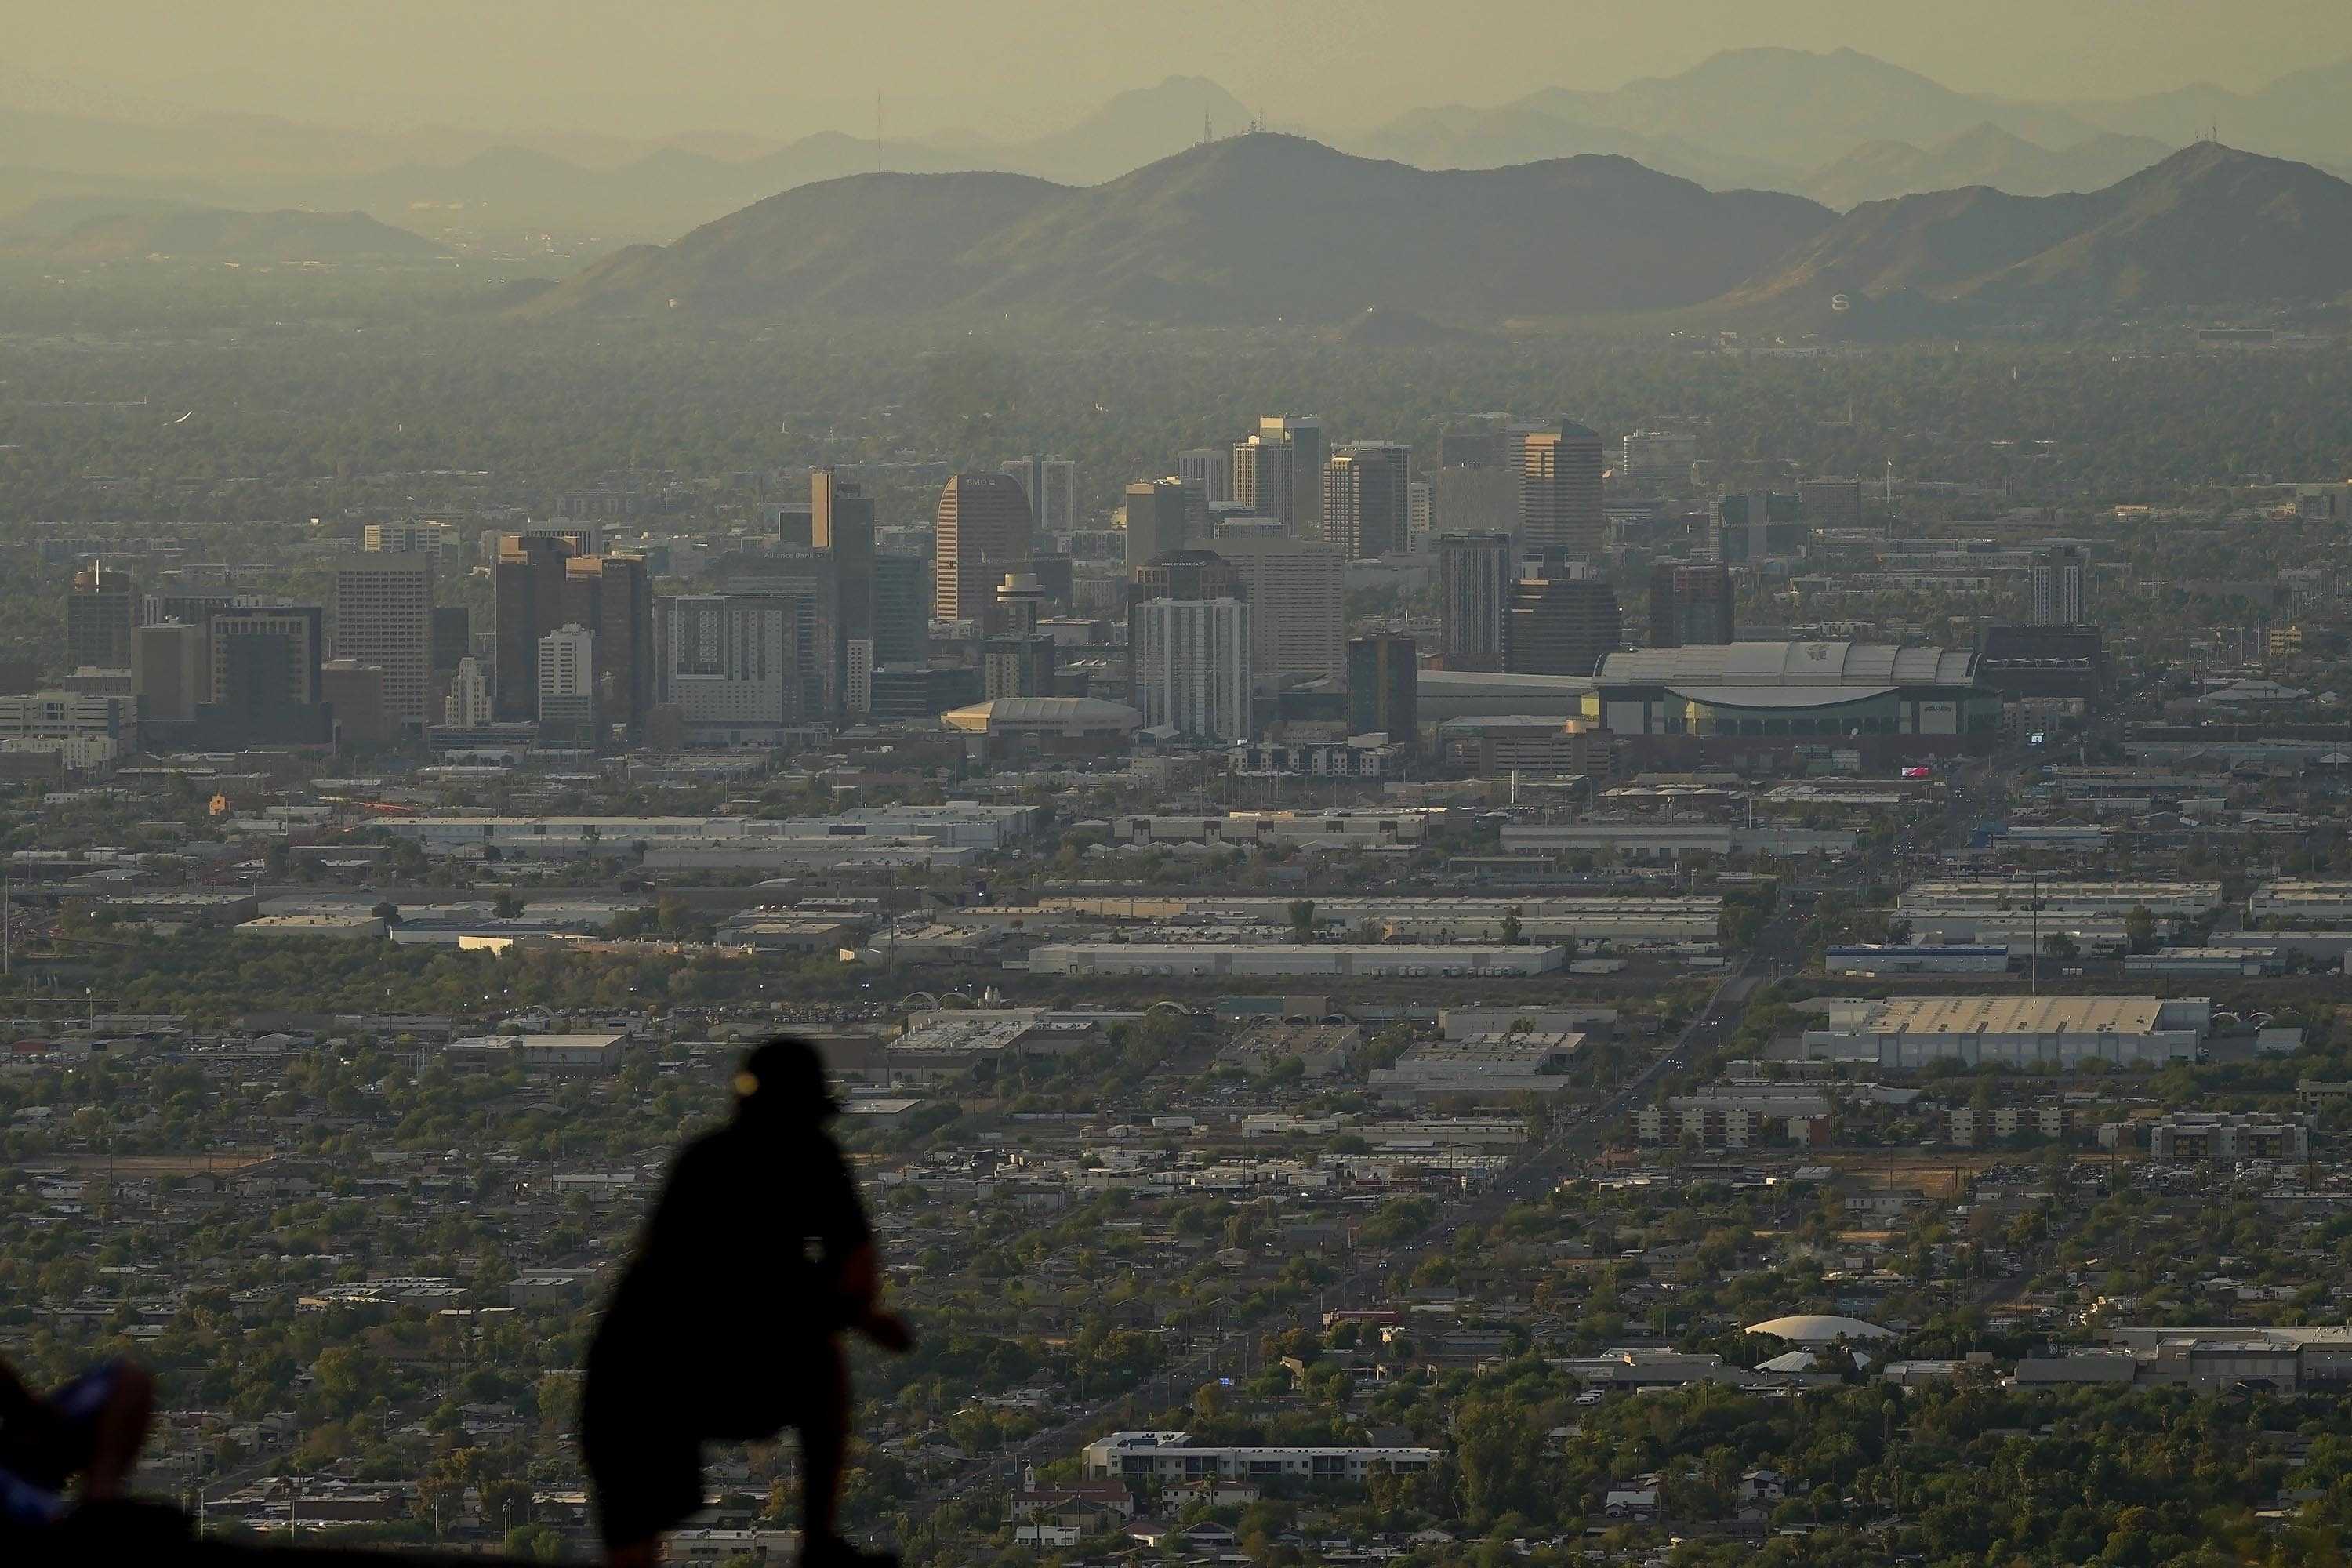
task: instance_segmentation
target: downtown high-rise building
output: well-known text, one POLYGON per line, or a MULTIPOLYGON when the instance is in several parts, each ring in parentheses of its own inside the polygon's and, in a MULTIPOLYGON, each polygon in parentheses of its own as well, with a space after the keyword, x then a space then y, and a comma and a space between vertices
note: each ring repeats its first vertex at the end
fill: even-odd
POLYGON ((194 720, 197 705, 209 699, 209 678, 204 629, 179 622, 139 626, 133 636, 132 693, 142 700, 142 722, 179 722, 194 720))
POLYGON ((445 700, 443 722, 447 728, 461 730, 479 730, 492 722, 490 681, 478 659, 469 656, 460 659, 452 676, 445 700))
POLYGON ((1065 458, 1032 455, 1003 464, 1001 470, 1014 479, 1030 504, 1033 531, 1043 533, 1066 533, 1076 526, 1077 511, 1075 461, 1065 458))
POLYGON ((331 738, 324 692, 325 610, 319 605, 254 605, 215 611, 208 623, 205 652, 210 663, 209 695, 197 710, 210 746, 278 742, 317 743, 331 738))
POLYGON ((1716 563, 1663 563, 1652 567, 1649 594, 1649 647, 1661 648, 1728 644, 1736 640, 1733 588, 1729 569, 1716 563))
POLYGON ((1339 547, 1349 560, 1369 559, 1406 550, 1410 537, 1411 500, 1410 449, 1400 443, 1361 440, 1349 445, 1328 459, 1323 468, 1321 505, 1324 541, 1339 547))
POLYGON ((1278 518, 1294 537, 1323 539, 1321 488, 1327 448, 1319 419, 1311 416, 1278 416, 1260 419, 1258 431, 1231 448, 1229 502, 1244 508, 1248 515, 1278 518))
POLYGON ((782 726, 803 721, 807 683, 802 679, 801 651, 814 643, 808 625, 813 610, 806 597, 782 595, 728 594, 671 596, 659 600, 656 702, 677 710, 688 740, 724 743, 772 742, 782 726))
POLYGON ((2088 624, 2086 592, 2087 553, 2078 546, 2058 546, 2037 554, 2031 566, 2032 625, 2038 626, 2075 626, 2088 624))
POLYGON ((534 661, 535 716, 543 739, 584 744, 592 742, 599 722, 598 681, 595 665, 595 633, 591 627, 567 623, 545 634, 539 642, 534 661))
POLYGON ((1238 531, 1213 539, 1213 551, 1229 565, 1251 610, 1252 665, 1255 678, 1328 679, 1341 675, 1346 624, 1344 606, 1346 562, 1337 546, 1274 533, 1238 531))
POLYGON ((1347 683, 1349 732, 1356 734, 1387 732, 1391 743, 1412 751, 1418 748, 1418 651, 1415 638, 1402 634, 1378 634, 1349 640, 1347 647, 1347 683))
POLYGON ((593 633, 600 720, 637 728, 653 702, 652 589, 643 559, 632 555, 579 553, 575 539, 559 531, 535 531, 502 537, 494 568, 495 648, 493 709, 500 721, 528 721, 537 717, 539 649, 547 634, 568 625, 593 633))
POLYGON ((593 634, 594 677, 600 722, 640 729, 653 700, 652 585, 643 560, 635 555, 607 554, 572 557, 564 562, 563 624, 580 626, 593 634))
POLYGON ((1237 598, 1157 598, 1135 605, 1130 611, 1132 681, 1130 701, 1141 713, 1146 726, 1169 726, 1191 741, 1241 742, 1251 736, 1252 673, 1248 607, 1237 598))
POLYGON ((841 676, 834 684, 846 700, 846 672, 853 663, 869 671, 875 662, 876 576, 876 514, 874 499, 857 482, 845 479, 829 466, 812 468, 808 547, 830 557, 835 566, 839 605, 834 628, 832 658, 841 676))
POLYGON ((535 721, 537 700, 536 661, 540 639, 564 622, 564 567, 575 553, 572 541, 553 532, 539 531, 502 535, 493 567, 494 626, 493 710, 499 721, 525 722, 535 721))
POLYGON ((1597 432, 1565 419, 1556 427, 1514 434, 1521 456, 1519 543, 1524 549, 1589 560, 1600 559, 1607 544, 1603 477, 1606 466, 1602 442, 1597 432))
POLYGON ((1444 533, 1436 540, 1441 641, 1438 652, 1446 669, 1499 671, 1507 668, 1509 614, 1517 572, 1517 556, 1510 533, 1500 531, 1484 533, 1444 533))
POLYGON ((139 624, 141 603, 137 584, 129 574, 95 563, 74 574, 67 602, 67 665, 69 671, 89 668, 125 670, 132 668, 133 634, 139 624))
POLYGON ((1186 449, 1177 454, 1171 470, 1174 475, 1198 486, 1205 505, 1213 507, 1224 504, 1231 500, 1231 450, 1225 447, 1186 449))
POLYGON ((331 607, 331 656, 383 671, 383 713, 393 729, 423 728, 428 721, 427 696, 433 642, 433 574, 431 558, 414 554, 362 555, 336 567, 331 607))
POLYGON ((1622 634, 1620 607, 1611 583, 1596 575, 1575 575, 1573 568, 1561 563, 1545 566, 1547 575, 1520 577, 1514 582, 1508 616, 1507 670, 1510 673, 1590 677, 1607 655, 1620 648, 1622 634))
POLYGON ((1032 514, 1027 496, 1012 476, 1003 473, 965 472, 951 477, 941 490, 935 517, 933 616, 943 620, 980 620, 1004 573, 1033 554, 1032 514))
POLYGON ((1178 476, 1160 479, 1138 481, 1127 487, 1123 504, 1127 573, 1131 581, 1139 569, 1165 555, 1187 547, 1193 524, 1187 483, 1178 476))

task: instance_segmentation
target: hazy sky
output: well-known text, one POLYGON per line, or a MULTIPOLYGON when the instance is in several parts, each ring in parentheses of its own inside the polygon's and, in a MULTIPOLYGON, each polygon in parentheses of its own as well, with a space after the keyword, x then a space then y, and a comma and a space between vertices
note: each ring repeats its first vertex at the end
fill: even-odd
POLYGON ((853 0, 847 4, 739 0, 18 0, 6 25, 5 66, 68 82, 107 83, 189 104, 351 121, 439 121, 479 126, 600 129, 631 136, 722 126, 785 135, 830 125, 869 132, 878 88, 894 133, 967 126, 1007 135, 1066 125, 1110 92, 1181 73, 1209 76, 1286 124, 1361 126, 1420 103, 1499 101, 1546 85, 1600 88, 1684 68, 1719 49, 1757 45, 1861 49, 1961 88, 2023 97, 2124 96, 2207 79, 2242 89, 2294 69, 2352 56, 2352 4, 2340 0, 853 0))

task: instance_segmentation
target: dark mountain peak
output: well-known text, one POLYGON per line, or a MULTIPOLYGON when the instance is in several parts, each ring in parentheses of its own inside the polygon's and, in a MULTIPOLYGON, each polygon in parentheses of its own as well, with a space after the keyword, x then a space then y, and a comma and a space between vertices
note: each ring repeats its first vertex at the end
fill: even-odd
POLYGON ((793 189, 706 226, 674 245, 596 265, 530 306, 534 314, 582 310, 739 315, 819 308, 842 313, 1046 307, 1193 321, 1338 321, 1370 310, 1450 324, 1686 304, 1718 293, 1745 272, 1756 253, 1774 254, 1831 222, 1832 214, 1801 198, 1755 192, 1716 194, 1620 157, 1587 156, 1494 170, 1433 171, 1348 154, 1301 137, 1263 132, 1196 144, 1101 185, 1073 187, 1008 174, 856 174, 793 189))
POLYGON ((1806 244, 1766 279, 1740 290, 1737 300, 1822 319, 1885 300, 1951 312, 1975 310, 2003 316, 2078 317, 2148 311, 2194 313, 2275 300, 2328 304, 2352 291, 2352 185, 2311 166, 2206 142, 2181 150, 2100 190, 2032 196, 2010 195, 1980 185, 1866 203, 1806 244))

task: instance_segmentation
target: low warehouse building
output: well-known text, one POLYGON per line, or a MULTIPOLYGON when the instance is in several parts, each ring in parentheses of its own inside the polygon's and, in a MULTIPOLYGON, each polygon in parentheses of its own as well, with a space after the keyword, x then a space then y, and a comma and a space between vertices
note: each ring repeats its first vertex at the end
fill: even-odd
POLYGON ((1197 943, 1058 944, 1039 947, 1031 952, 1028 968, 1034 973, 1105 976, 1217 977, 1325 976, 1333 977, 1528 976, 1563 970, 1567 952, 1559 946, 1450 944, 1197 943))
POLYGON ((2000 998, 1946 996, 1882 1001, 1853 1020, 1804 1033, 1806 1056, 1844 1060, 1873 1060, 1889 1069, 1916 1069, 1941 1060, 2021 1067, 2042 1062, 2068 1068, 2093 1058, 2120 1065, 2193 1059, 2210 1028, 2210 999, 2041 996, 2000 998))

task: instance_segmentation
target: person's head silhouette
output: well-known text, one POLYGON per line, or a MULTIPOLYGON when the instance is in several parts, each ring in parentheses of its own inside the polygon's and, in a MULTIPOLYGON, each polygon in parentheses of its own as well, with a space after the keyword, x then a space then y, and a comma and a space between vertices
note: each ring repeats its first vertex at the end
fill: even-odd
POLYGON ((734 1079, 737 1113, 741 1119, 772 1124, 818 1124, 839 1114, 841 1106, 832 1094, 821 1057, 807 1042, 790 1036, 779 1036, 761 1044, 746 1056, 734 1079))

